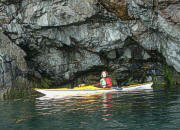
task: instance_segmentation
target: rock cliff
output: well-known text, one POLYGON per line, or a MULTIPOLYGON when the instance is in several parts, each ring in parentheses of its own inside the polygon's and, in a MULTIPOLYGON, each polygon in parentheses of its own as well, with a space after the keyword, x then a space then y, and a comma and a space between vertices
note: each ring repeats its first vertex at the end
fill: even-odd
MULTIPOLYGON (((105 69, 111 72, 114 80, 118 84, 125 84, 129 82, 142 82, 154 80, 160 80, 164 81, 167 77, 167 65, 172 66, 176 71, 171 69, 173 74, 177 76, 180 71, 180 4, 179 0, 0 0, 0 28, 2 31, 1 35, 8 37, 8 40, 4 39, 1 43, 5 41, 9 41, 8 49, 13 48, 13 52, 4 52, 0 53, 0 57, 7 55, 16 55, 17 58, 13 64, 21 70, 25 70, 34 73, 30 76, 41 79, 48 79, 41 82, 48 82, 49 85, 59 85, 67 83, 71 83, 76 79, 77 83, 90 80, 91 75, 99 75, 99 72, 105 69), (17 66, 22 63, 23 66, 17 66)), ((9 83, 12 78, 5 80, 9 83)), ((11 72, 15 71, 14 67, 11 72)), ((0 84, 4 83, 1 80, 0 84)))

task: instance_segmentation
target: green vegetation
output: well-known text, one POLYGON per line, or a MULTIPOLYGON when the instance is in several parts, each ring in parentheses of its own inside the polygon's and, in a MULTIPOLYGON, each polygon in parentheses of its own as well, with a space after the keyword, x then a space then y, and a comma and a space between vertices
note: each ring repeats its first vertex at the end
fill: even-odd
POLYGON ((32 88, 50 88, 52 86, 53 82, 53 81, 47 78, 39 79, 31 78, 31 80, 30 80, 32 83, 32 88))
POLYGON ((162 77, 160 76, 152 76, 153 80, 153 85, 155 86, 154 89, 155 90, 164 90, 165 89, 164 86, 166 86, 167 82, 166 84, 165 80, 158 80, 162 77))
POLYGON ((168 87, 173 88, 174 88, 175 84, 175 82, 173 72, 173 68, 169 67, 171 66, 165 65, 164 68, 164 72, 165 78, 167 82, 168 87))
POLYGON ((42 79, 40 83, 41 87, 45 88, 49 88, 50 85, 51 87, 52 82, 53 81, 47 78, 43 78, 45 79, 42 79))

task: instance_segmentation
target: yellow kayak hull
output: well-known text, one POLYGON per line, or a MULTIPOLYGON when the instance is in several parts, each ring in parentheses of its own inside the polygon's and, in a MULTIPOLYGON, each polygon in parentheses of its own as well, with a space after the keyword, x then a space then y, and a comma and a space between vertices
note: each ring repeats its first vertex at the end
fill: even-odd
POLYGON ((90 86, 76 87, 72 89, 64 88, 48 89, 34 89, 37 91, 45 95, 45 97, 52 98, 61 98, 73 96, 87 96, 96 94, 107 93, 118 91, 132 91, 147 90, 152 89, 152 87, 153 83, 147 83, 145 84, 141 84, 130 86, 122 87, 121 89, 113 88, 109 89, 107 88, 103 89, 105 88, 99 88, 92 86, 90 86))

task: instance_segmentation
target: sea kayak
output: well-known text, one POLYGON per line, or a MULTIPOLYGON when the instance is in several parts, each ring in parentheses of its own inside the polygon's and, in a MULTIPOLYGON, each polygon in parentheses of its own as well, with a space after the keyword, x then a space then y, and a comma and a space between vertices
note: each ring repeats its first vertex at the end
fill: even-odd
POLYGON ((139 84, 135 85, 125 86, 120 88, 118 87, 114 87, 110 89, 104 88, 106 89, 100 88, 99 88, 92 86, 75 87, 74 89, 61 88, 51 89, 34 89, 37 91, 45 95, 44 97, 51 98, 62 98, 76 96, 86 96, 99 94, 103 93, 107 93, 119 91, 132 91, 147 90, 151 90, 152 88, 153 83, 151 82, 152 83, 139 84))

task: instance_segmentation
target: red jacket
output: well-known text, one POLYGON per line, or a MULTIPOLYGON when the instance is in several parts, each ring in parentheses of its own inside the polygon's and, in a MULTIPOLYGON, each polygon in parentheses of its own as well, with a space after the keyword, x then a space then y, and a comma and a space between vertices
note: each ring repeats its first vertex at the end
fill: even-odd
POLYGON ((111 88, 112 86, 112 82, 110 78, 105 78, 107 86, 107 88, 111 88))

